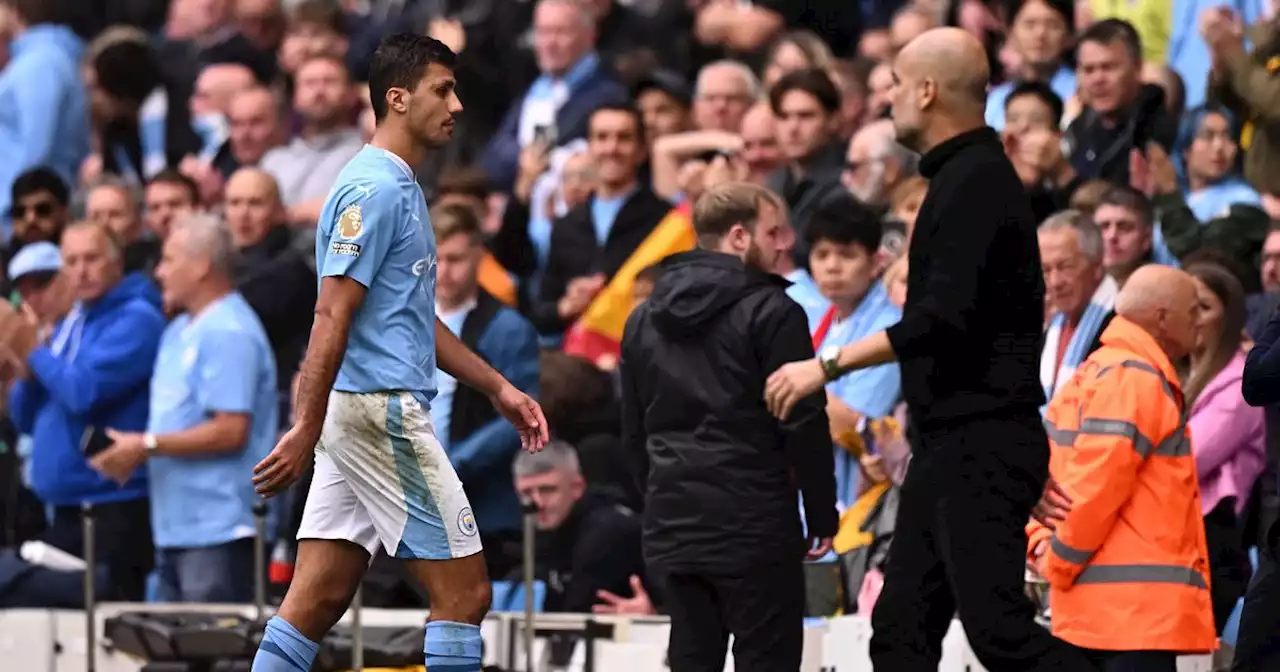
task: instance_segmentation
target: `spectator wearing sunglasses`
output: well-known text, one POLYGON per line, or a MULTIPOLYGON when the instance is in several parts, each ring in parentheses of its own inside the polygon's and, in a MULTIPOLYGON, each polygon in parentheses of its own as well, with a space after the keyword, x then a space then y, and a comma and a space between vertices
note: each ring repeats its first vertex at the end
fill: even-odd
MULTIPOLYGON (((69 189, 64 181, 49 168, 39 167, 20 173, 13 182, 10 192, 12 206, 7 213, 12 223, 12 237, 3 255, 5 268, 23 246, 36 242, 49 242, 57 245, 68 222, 69 189)), ((1 278, 0 283, 0 294, 9 295, 11 287, 7 278, 1 278)))

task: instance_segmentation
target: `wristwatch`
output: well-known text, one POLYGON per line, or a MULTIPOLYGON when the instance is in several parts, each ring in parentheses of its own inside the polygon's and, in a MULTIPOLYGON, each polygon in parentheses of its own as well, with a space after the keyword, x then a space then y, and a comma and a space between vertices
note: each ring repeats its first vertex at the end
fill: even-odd
POLYGON ((838 362, 840 351, 840 347, 835 345, 829 345, 821 350, 818 355, 818 359, 825 377, 828 382, 838 378, 843 373, 839 367, 838 362))
POLYGON ((148 455, 155 454, 158 447, 158 441, 155 434, 148 432, 143 435, 143 445, 148 455))

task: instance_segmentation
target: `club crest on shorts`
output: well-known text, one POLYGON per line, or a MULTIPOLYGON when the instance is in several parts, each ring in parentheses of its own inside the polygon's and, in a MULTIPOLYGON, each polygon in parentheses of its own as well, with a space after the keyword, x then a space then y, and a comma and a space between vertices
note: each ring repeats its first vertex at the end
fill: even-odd
POLYGON ((345 239, 353 239, 359 237, 363 231, 362 211, 359 205, 353 204, 346 207, 341 213, 338 220, 338 230, 339 236, 345 239))
POLYGON ((474 536, 477 532, 477 528, 472 511, 470 507, 466 507, 461 510, 458 515, 457 524, 460 532, 467 536, 474 536))

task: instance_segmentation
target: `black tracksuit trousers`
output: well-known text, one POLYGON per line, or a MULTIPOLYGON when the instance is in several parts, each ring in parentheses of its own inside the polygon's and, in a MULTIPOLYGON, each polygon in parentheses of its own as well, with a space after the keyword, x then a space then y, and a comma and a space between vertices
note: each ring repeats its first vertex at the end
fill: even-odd
POLYGON ((665 575, 665 606, 672 622, 667 659, 671 672, 721 672, 725 666, 729 634, 734 635, 734 669, 738 672, 795 672, 800 668, 803 646, 803 622, 805 603, 804 575, 801 557, 794 560, 763 566, 735 575, 672 572, 665 575))
POLYGON ((913 438, 913 459, 902 488, 895 533, 885 571, 885 584, 872 615, 871 658, 876 672, 935 672, 941 657, 941 643, 957 611, 974 654, 989 672, 1086 672, 1096 669, 1072 646, 1057 639, 1033 620, 1034 610, 1025 593, 1026 523, 1043 490, 1048 474, 1049 444, 1038 413, 1030 409, 972 418, 926 427, 913 438))
POLYGON ((1246 593, 1236 643, 1232 672, 1268 672, 1280 669, 1280 521, 1275 521, 1271 525, 1259 547, 1259 566, 1246 593))

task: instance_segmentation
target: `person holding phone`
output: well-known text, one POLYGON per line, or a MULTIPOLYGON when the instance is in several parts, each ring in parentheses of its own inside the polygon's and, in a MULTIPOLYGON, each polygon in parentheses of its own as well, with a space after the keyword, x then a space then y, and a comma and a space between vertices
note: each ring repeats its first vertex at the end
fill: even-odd
MULTIPOLYGON (((144 431, 148 417, 148 388, 164 324, 159 293, 149 278, 140 273, 124 274, 122 244, 106 226, 86 222, 68 227, 61 237, 61 274, 76 299, 66 315, 54 323, 46 338, 0 338, 0 356, 15 365, 17 380, 9 394, 9 413, 18 432, 32 437, 33 451, 29 462, 32 490, 54 513, 44 541, 73 554, 82 554, 81 503, 89 502, 95 505, 98 558, 109 574, 109 599, 142 600, 145 577, 153 561, 147 474, 143 467, 126 470, 113 479, 100 475, 88 464, 94 453, 111 443, 103 437, 107 427, 131 431, 144 431)), ((37 332, 41 320, 35 307, 0 318, 0 333, 37 332)))

